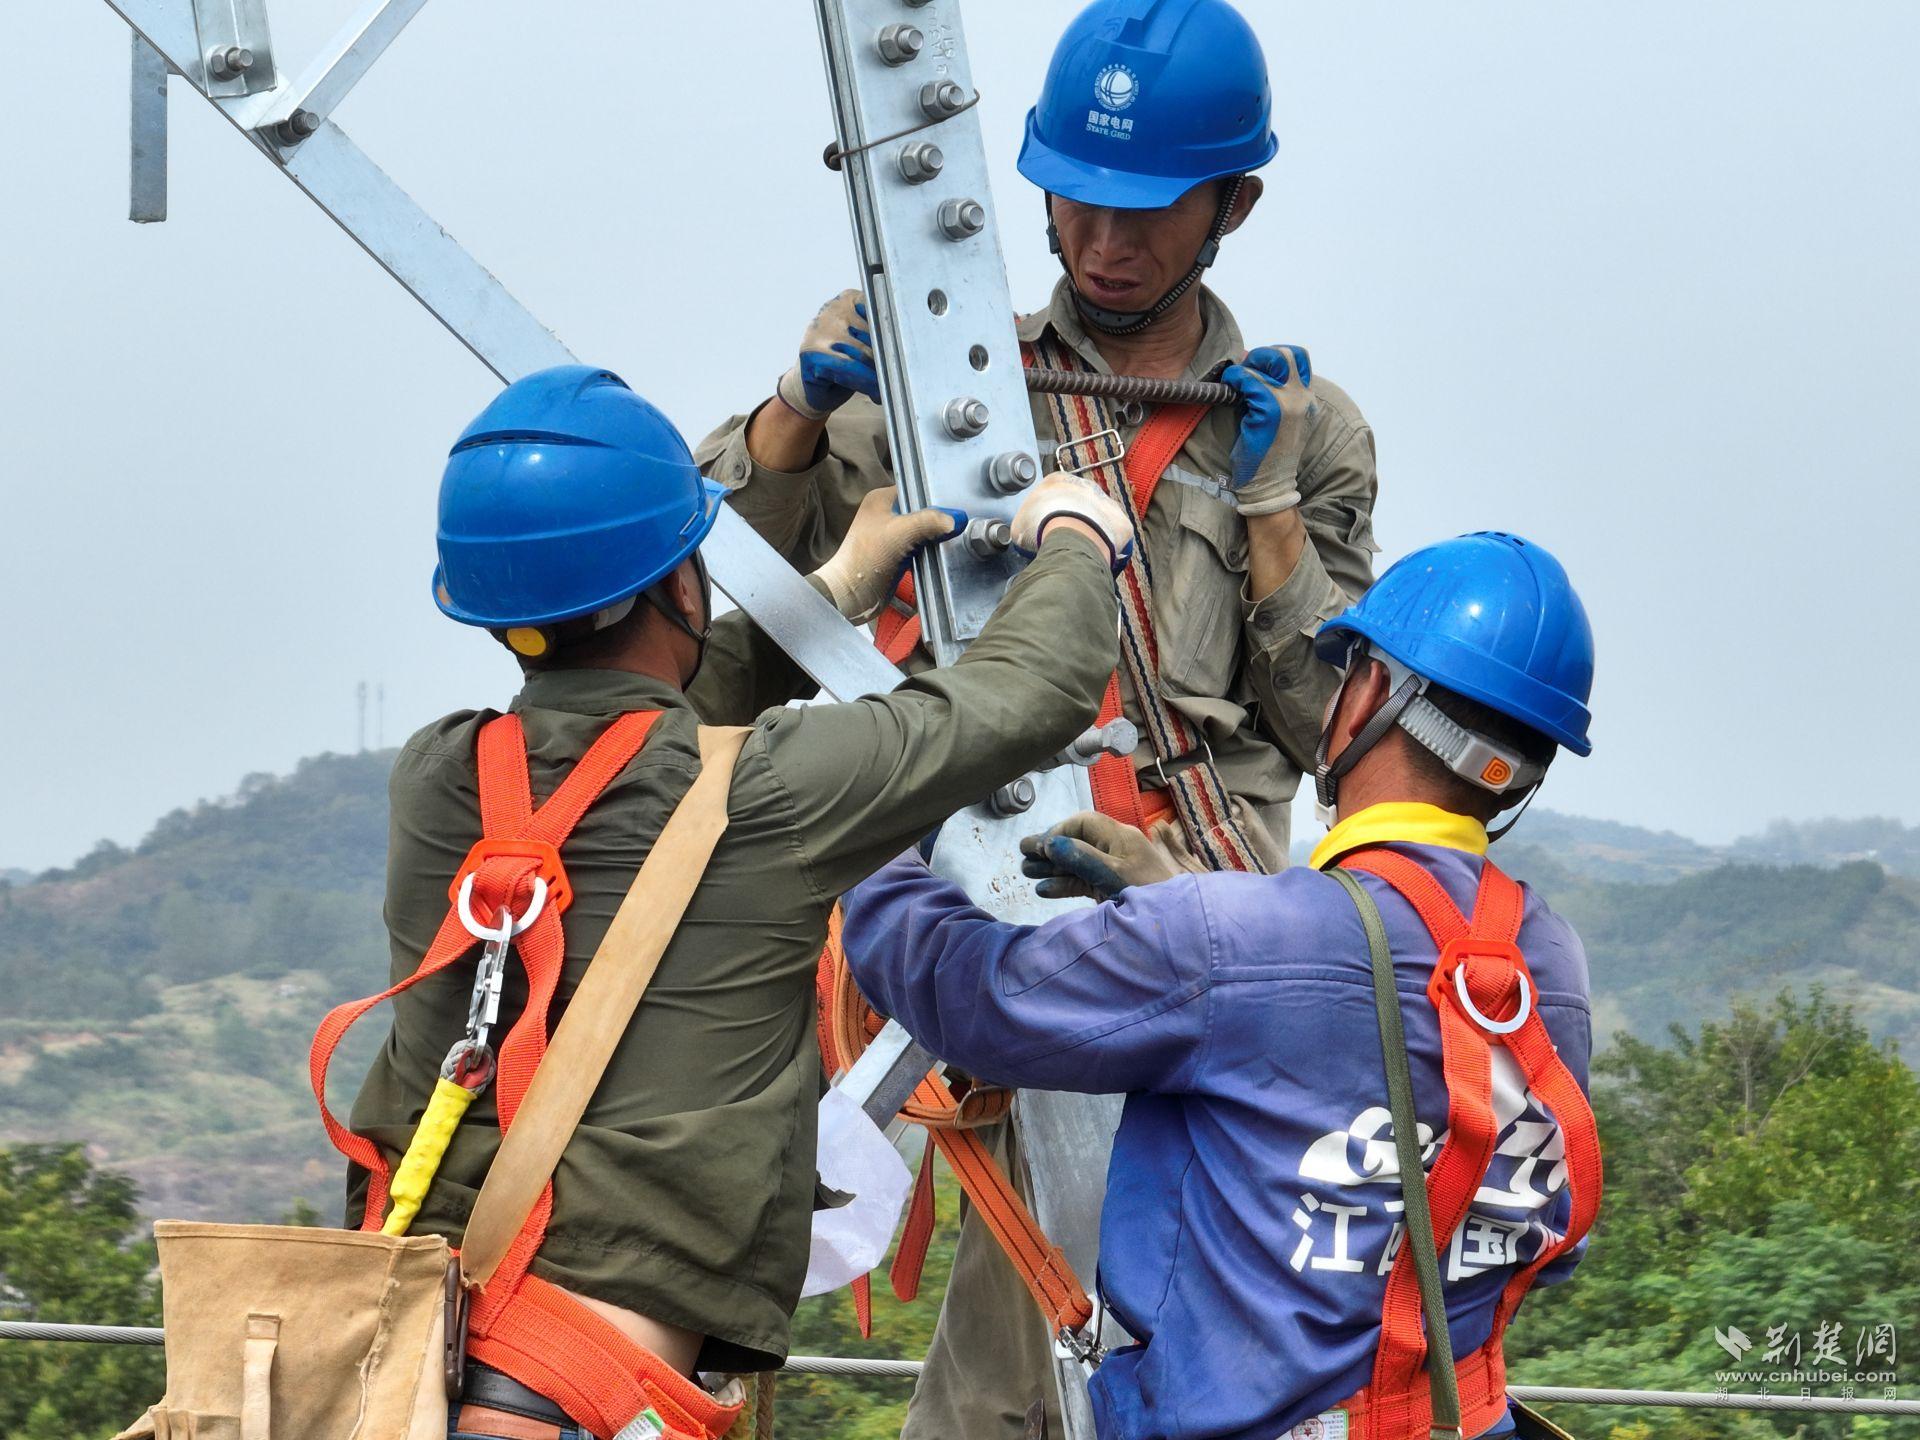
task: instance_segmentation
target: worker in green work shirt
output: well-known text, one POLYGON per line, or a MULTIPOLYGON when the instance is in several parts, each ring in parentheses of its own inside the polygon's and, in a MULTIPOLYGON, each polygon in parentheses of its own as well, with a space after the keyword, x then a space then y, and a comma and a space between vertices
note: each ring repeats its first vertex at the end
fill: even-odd
MULTIPOLYGON (((522 1364, 498 1328, 480 1339, 453 1434, 562 1437, 619 1430, 628 1422, 583 1410, 610 1355, 646 1356, 686 1414, 706 1414, 694 1371, 761 1371, 781 1364, 808 1260, 819 1067, 813 1002, 815 969, 835 898, 955 811, 1041 763, 1090 725, 1114 658, 1114 566, 1132 541, 1125 514, 1082 481, 1054 475, 1035 488, 1014 519, 1015 543, 1035 555, 963 661, 859 701, 764 710, 806 690, 800 674, 737 612, 715 622, 698 550, 721 503, 671 423, 609 372, 570 365, 510 385, 459 438, 441 488, 436 602, 453 619, 488 630, 517 657, 525 680, 509 711, 519 720, 533 802, 540 805, 623 715, 659 712, 640 747, 589 805, 559 852, 572 893, 564 915, 564 963, 549 1018, 561 1013, 662 826, 700 769, 695 720, 752 725, 732 778, 726 830, 681 925, 557 1168, 551 1213, 527 1274, 565 1296, 572 1323, 606 1343, 522 1364)), ((465 710, 428 725, 403 747, 392 772, 387 918, 396 981, 411 975, 449 913, 449 886, 483 829, 476 743, 497 712, 465 710)), ((351 1127, 391 1161, 406 1150, 443 1063, 467 1022, 474 967, 462 961, 398 994, 392 1030, 352 1108, 351 1127)), ((870 610, 891 587, 914 546, 952 535, 957 517, 933 510, 901 517, 876 493, 812 578, 845 614, 870 610)), ((458 1127, 410 1232, 458 1239, 502 1132, 490 1089, 458 1127)), ((530 987, 511 959, 497 1029, 511 1047, 530 987)), ((356 1223, 368 1172, 353 1172, 356 1223)))
MULTIPOLYGON (((1211 410, 1175 452, 1142 515, 1139 565, 1151 567, 1151 603, 1143 616, 1123 611, 1123 650, 1158 662, 1119 668, 1119 703, 1142 737, 1133 759, 1140 794, 1116 818, 1143 827, 1183 869, 1281 869, 1287 862, 1290 811, 1339 672, 1314 654, 1311 637, 1370 584, 1376 480, 1373 434, 1355 404, 1290 346, 1248 350, 1230 309, 1200 281, 1223 239, 1247 224, 1264 192, 1256 171, 1276 155, 1266 62, 1249 24, 1225 0, 1096 0, 1067 26, 1028 124, 1018 168, 1045 194, 1046 233, 1065 270, 1049 302, 1016 326, 1028 359, 1044 367, 1163 378, 1208 378, 1221 366, 1246 403, 1211 410)), ((799 567, 831 555, 866 492, 893 483, 864 302, 851 290, 829 303, 808 326, 797 361, 765 402, 719 427, 695 450, 706 474, 731 488, 733 506, 799 567)), ((906 1431, 907 1440, 1022 1434, 1036 1395, 1052 1403, 1044 1328, 984 1226, 968 1216, 942 1316, 906 1431)), ((1032 397, 1042 453, 1112 424, 1129 450, 1128 463, 1091 470, 1109 488, 1140 481, 1141 451, 1161 416, 1032 397)), ((1061 451, 1060 463, 1084 468, 1106 453, 1096 442, 1061 451)), ((1019 1162, 998 1136, 1003 1159, 1018 1182, 1019 1162)), ((1306 274, 1296 256, 1283 275, 1306 274)))

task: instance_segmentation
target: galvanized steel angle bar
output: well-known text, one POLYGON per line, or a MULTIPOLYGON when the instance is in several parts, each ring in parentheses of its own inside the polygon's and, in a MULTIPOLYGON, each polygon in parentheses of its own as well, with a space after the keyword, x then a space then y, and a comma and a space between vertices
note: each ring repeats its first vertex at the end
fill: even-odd
MULTIPOLYGON (((895 472, 906 504, 959 507, 976 517, 1011 519, 1019 498, 988 483, 989 463, 1000 453, 1036 453, 977 112, 969 108, 935 118, 974 93, 957 0, 934 0, 912 7, 893 0, 815 0, 854 234, 868 297, 895 472), (966 218, 943 228, 942 206, 966 205, 966 218), (921 99, 945 86, 949 99, 929 112, 921 99)), ((984 556, 952 545, 925 553, 917 563, 917 590, 925 633, 937 659, 946 664, 981 629, 1019 565, 1010 553, 984 556)))

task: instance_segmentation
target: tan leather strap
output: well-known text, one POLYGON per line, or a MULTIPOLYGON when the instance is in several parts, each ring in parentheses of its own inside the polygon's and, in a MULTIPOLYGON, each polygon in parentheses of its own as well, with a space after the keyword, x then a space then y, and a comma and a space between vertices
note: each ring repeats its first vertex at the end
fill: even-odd
POLYGON ((700 728, 702 770, 665 825, 622 902, 573 997, 488 1172, 468 1222, 461 1248, 462 1267, 469 1285, 484 1285, 502 1261, 551 1175, 688 906, 728 822, 727 803, 734 766, 750 727, 700 728))

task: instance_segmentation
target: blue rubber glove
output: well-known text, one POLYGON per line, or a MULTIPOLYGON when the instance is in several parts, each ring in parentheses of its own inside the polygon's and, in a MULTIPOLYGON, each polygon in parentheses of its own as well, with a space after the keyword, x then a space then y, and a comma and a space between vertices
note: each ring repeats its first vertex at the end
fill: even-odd
POLYGON ((1230 457, 1228 484, 1235 507, 1243 515, 1276 514, 1299 504, 1297 476, 1307 430, 1318 406, 1311 393, 1311 362, 1307 350, 1297 346, 1269 346, 1253 350, 1243 363, 1226 366, 1219 379, 1240 391, 1242 405, 1240 425, 1230 457))
POLYGON ((795 366, 782 376, 776 390, 780 398, 798 413, 811 420, 823 420, 858 392, 878 402, 879 388, 866 307, 859 291, 848 289, 824 306, 809 325, 795 366))

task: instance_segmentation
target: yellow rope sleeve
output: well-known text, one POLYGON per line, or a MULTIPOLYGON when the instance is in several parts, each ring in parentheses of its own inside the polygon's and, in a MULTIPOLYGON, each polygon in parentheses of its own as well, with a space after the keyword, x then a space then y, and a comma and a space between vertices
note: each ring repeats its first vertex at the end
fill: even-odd
POLYGON ((392 1206, 382 1228, 383 1235, 404 1236, 418 1211, 455 1132, 473 1098, 473 1092, 443 1077, 438 1079, 430 1101, 391 1184, 392 1206))

